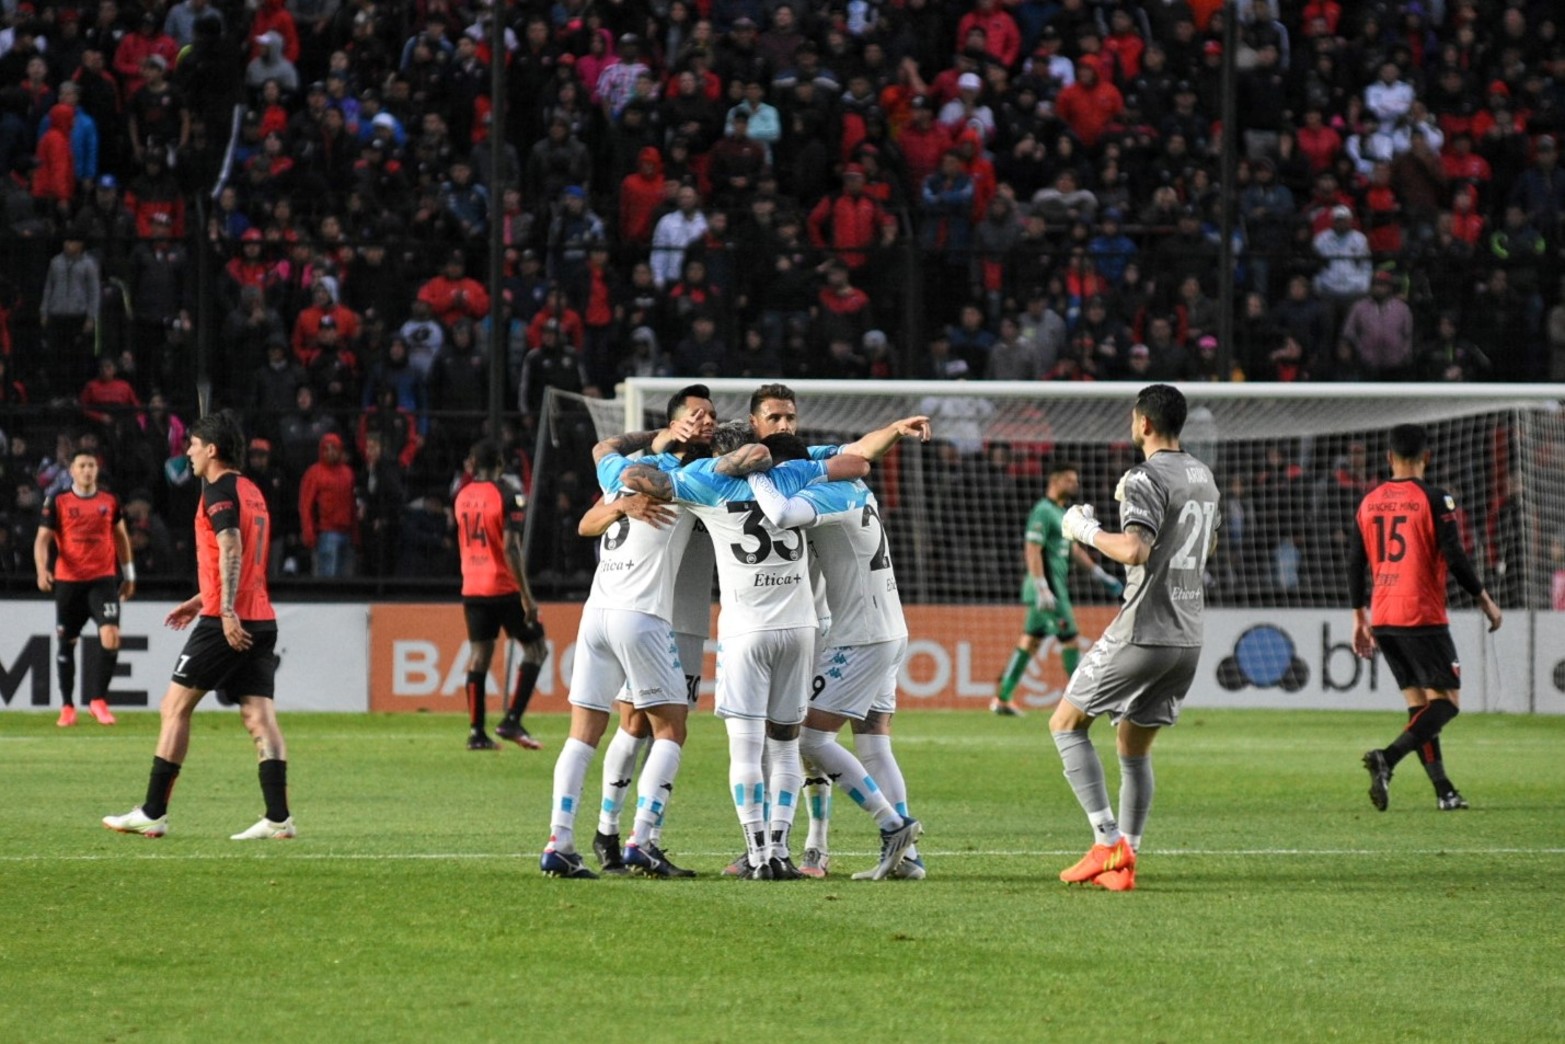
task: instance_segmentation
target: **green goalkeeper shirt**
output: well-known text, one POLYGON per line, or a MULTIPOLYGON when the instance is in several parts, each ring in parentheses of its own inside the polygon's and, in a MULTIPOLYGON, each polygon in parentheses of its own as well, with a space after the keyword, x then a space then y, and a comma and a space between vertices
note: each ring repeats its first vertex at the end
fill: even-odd
MULTIPOLYGON (((1029 543, 1041 545, 1045 575, 1058 601, 1068 601, 1067 578, 1072 544, 1063 533, 1062 523, 1065 509, 1048 498, 1043 498, 1035 504, 1028 516, 1025 539, 1029 543)), ((1022 600, 1030 604, 1036 601, 1032 578, 1029 573, 1023 580, 1022 600)))

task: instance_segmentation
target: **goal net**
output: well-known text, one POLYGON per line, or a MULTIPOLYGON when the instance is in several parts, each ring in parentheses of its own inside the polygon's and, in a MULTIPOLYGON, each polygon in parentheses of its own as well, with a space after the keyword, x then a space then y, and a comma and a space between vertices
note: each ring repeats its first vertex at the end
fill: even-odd
MULTIPOLYGON (((1223 493, 1221 539, 1206 579, 1209 606, 1274 610, 1347 607, 1346 572, 1355 510, 1364 493, 1388 476, 1385 458, 1389 429, 1405 421, 1425 424, 1431 432, 1432 461, 1427 478, 1455 496, 1467 549, 1490 591, 1505 609, 1565 608, 1565 389, 1549 386, 1314 385, 1216 384, 1183 386, 1191 406, 1183 444, 1213 468, 1223 493)), ((982 636, 999 650, 973 654, 983 665, 968 664, 973 698, 994 680, 988 664, 1003 654, 1019 633, 1024 520, 1044 491, 1049 463, 1064 459, 1079 464, 1083 499, 1095 505, 1106 526, 1118 528, 1113 488, 1138 456, 1128 437, 1136 384, 795 381, 802 436, 812 443, 846 442, 897 417, 928 414, 936 437, 927 446, 905 440, 870 476, 894 552, 898 585, 905 605, 943 607, 938 626, 982 636)), ((631 379, 619 400, 552 397, 546 429, 576 433, 555 443, 556 460, 538 463, 539 477, 569 471, 591 486, 590 459, 565 466, 564 453, 586 454, 594 437, 662 425, 667 400, 686 380, 631 379)), ((1069 578, 1072 598, 1089 636, 1112 614, 1115 599, 1088 571, 1076 569, 1069 578)), ((745 416, 755 381, 709 380, 720 419, 745 416)), ((1471 607, 1471 598, 1452 587, 1452 608, 1471 607)), ((545 559, 552 567, 566 552, 558 548, 545 559)), ((574 524, 546 523, 556 530, 574 532, 574 524)))

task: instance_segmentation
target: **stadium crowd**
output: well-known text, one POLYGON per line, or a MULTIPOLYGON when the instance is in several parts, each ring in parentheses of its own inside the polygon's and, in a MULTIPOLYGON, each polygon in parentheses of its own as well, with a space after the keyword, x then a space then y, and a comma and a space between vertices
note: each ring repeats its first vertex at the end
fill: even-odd
MULTIPOLYGON (((508 84, 502 135, 495 135, 488 96, 492 5, 454 0, 100 0, 4 0, 0 47, 0 426, 5 433, 0 572, 25 574, 40 497, 68 482, 69 448, 84 441, 101 451, 105 481, 127 500, 142 576, 186 572, 195 484, 180 454, 195 402, 198 325, 215 345, 213 402, 242 409, 252 434, 250 468, 283 520, 274 566, 319 575, 454 576, 447 497, 486 406, 492 325, 485 277, 490 223, 500 222, 505 286, 500 311, 516 419, 506 434, 524 471, 545 387, 609 396, 626 375, 1053 380, 1565 380, 1565 179, 1557 140, 1565 130, 1565 46, 1555 5, 1524 0, 1411 0, 1401 3, 1036 0, 524 0, 504 5, 508 84), (1231 206, 1240 293, 1232 345, 1220 346, 1215 277, 1222 206, 1231 206), (1224 18, 1234 10, 1237 183, 1221 183, 1224 18)), ((558 486, 562 534, 592 498, 591 479, 558 486)))

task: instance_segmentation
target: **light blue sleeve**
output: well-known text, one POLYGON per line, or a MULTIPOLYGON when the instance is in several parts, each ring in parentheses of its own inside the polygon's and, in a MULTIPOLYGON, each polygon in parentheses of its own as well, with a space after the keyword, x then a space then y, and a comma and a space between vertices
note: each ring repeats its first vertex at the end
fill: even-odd
POLYGON ((596 471, 597 481, 605 496, 611 496, 619 492, 624 487, 621 478, 624 470, 633 463, 620 453, 609 453, 598 461, 596 471))
POLYGON ((675 499, 694 504, 716 507, 731 501, 746 501, 754 499, 747 481, 720 475, 709 469, 701 469, 693 466, 669 472, 675 499))
POLYGON ((829 459, 839 454, 843 447, 840 443, 831 445, 817 445, 808 447, 810 459, 818 461, 829 459))
POLYGON ((831 481, 808 486, 797 495, 814 507, 818 518, 845 513, 862 507, 867 502, 868 488, 861 481, 831 481))
POLYGON ((809 460, 794 460, 785 462, 771 469, 767 474, 780 494, 786 497, 790 497, 811 485, 825 481, 827 466, 823 458, 809 460))

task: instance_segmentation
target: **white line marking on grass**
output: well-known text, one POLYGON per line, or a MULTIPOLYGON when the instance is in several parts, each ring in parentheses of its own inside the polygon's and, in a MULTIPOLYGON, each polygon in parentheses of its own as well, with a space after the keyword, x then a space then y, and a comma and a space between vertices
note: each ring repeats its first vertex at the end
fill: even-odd
MULTIPOLYGON (((539 852, 349 853, 329 852, 260 853, 252 846, 243 853, 93 853, 0 855, 0 863, 126 861, 213 861, 258 858, 288 861, 328 861, 361 862, 513 860, 537 858, 539 852)), ((1513 848, 1337 849, 1147 849, 1144 855, 1164 857, 1256 858, 1394 857, 1511 855, 1534 856, 1565 856, 1565 847, 1513 848)), ((1079 854, 1080 849, 948 851, 921 850, 921 854, 935 859, 972 858, 1022 858, 1065 857, 1079 854)), ((724 857, 732 854, 725 851, 684 851, 679 855, 700 858, 724 857)), ((831 855, 844 858, 871 858, 877 853, 866 851, 834 851, 831 855)))

